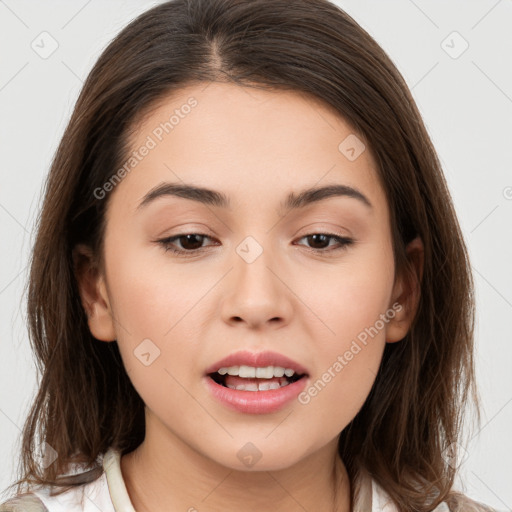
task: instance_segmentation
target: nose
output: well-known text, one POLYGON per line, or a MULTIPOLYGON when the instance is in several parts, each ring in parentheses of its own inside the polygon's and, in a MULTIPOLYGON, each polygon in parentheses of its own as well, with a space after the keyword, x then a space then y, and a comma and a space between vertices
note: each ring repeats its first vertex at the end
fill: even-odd
POLYGON ((237 254, 233 256, 234 268, 229 274, 221 309, 223 321, 232 325, 243 324, 253 329, 259 329, 267 327, 281 328, 290 322, 293 308, 292 303, 293 294, 286 282, 286 277, 279 272, 279 267, 268 250, 264 250, 255 261, 249 262, 237 254))

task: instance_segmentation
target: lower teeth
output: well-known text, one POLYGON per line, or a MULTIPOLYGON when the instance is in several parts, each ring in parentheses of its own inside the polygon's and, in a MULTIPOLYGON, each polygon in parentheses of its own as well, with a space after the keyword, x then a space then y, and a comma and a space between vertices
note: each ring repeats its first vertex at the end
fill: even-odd
POLYGON ((258 384, 254 383, 240 384, 236 386, 230 385, 226 385, 228 388, 237 390, 252 391, 264 391, 278 389, 285 386, 289 384, 289 381, 285 381, 280 384, 277 382, 270 382, 272 383, 263 382, 258 384))

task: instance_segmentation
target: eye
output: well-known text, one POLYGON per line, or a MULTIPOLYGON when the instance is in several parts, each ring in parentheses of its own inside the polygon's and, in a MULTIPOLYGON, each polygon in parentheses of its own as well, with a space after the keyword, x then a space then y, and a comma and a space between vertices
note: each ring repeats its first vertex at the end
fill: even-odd
POLYGON ((308 243, 312 244, 310 248, 312 251, 322 253, 328 253, 342 249, 347 247, 354 243, 354 240, 350 238, 328 233, 315 233, 304 236, 298 240, 307 239, 308 243), (335 244, 334 248, 327 249, 332 241, 337 242, 337 247, 335 244))
POLYGON ((162 245, 166 252, 170 251, 176 254, 183 254, 187 253, 191 254, 199 252, 199 250, 204 249, 203 243, 205 239, 212 239, 208 235, 197 233, 188 233, 186 234, 181 234, 159 240, 157 242, 162 245), (176 248, 175 243, 179 241, 181 248, 176 248))
MULTIPOLYGON (((184 233, 158 240, 156 241, 164 248, 165 252, 169 251, 177 255, 192 256, 209 247, 202 244, 206 240, 214 240, 206 234, 196 233, 184 233)), ((314 233, 303 236, 299 240, 306 239, 311 246, 307 247, 312 251, 318 253, 329 253, 343 249, 354 243, 354 240, 350 238, 328 233, 314 233), (334 241, 336 243, 333 247, 331 243, 334 241)), ((213 245, 219 245, 215 242, 213 245)))

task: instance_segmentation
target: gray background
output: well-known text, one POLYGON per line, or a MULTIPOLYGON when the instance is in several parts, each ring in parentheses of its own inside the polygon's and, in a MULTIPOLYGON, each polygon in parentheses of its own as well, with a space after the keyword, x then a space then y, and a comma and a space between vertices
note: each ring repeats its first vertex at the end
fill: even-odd
MULTIPOLYGON (((403 0, 383 1, 341 0, 337 2, 381 44, 403 74, 412 91, 443 164, 471 256, 477 290, 477 373, 483 406, 482 427, 469 439, 456 486, 472 497, 502 510, 512 510, 512 442, 510 434, 512 422, 512 340, 510 335, 512 308, 512 165, 512 0, 450 1, 403 0)), ((36 373, 29 347, 24 320, 25 308, 22 295, 26 283, 28 255, 33 239, 33 223, 39 206, 42 183, 83 81, 103 48, 133 17, 159 2, 119 0, 46 1, 0 0, 0 131, 0 337, 2 388, 0 407, 0 486, 2 490, 14 480, 20 430, 36 385, 36 373), (59 45, 51 55, 40 55, 54 44, 59 45)))

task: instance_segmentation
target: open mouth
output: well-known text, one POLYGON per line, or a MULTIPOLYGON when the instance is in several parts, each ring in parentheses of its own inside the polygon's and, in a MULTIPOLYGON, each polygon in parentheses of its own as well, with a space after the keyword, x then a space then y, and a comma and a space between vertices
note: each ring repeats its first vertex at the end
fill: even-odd
POLYGON ((309 377, 307 370, 304 366, 281 354, 269 351, 254 353, 247 351, 239 351, 213 364, 207 368, 204 374, 204 380, 207 390, 213 398, 224 406, 239 413, 250 414, 269 414, 291 405, 307 384, 309 377))
POLYGON ((213 381, 222 386, 228 388, 241 391, 266 391, 278 389, 284 387, 301 379, 308 375, 296 373, 293 369, 271 366, 263 367, 237 366, 220 368, 218 371, 207 374, 213 381))

